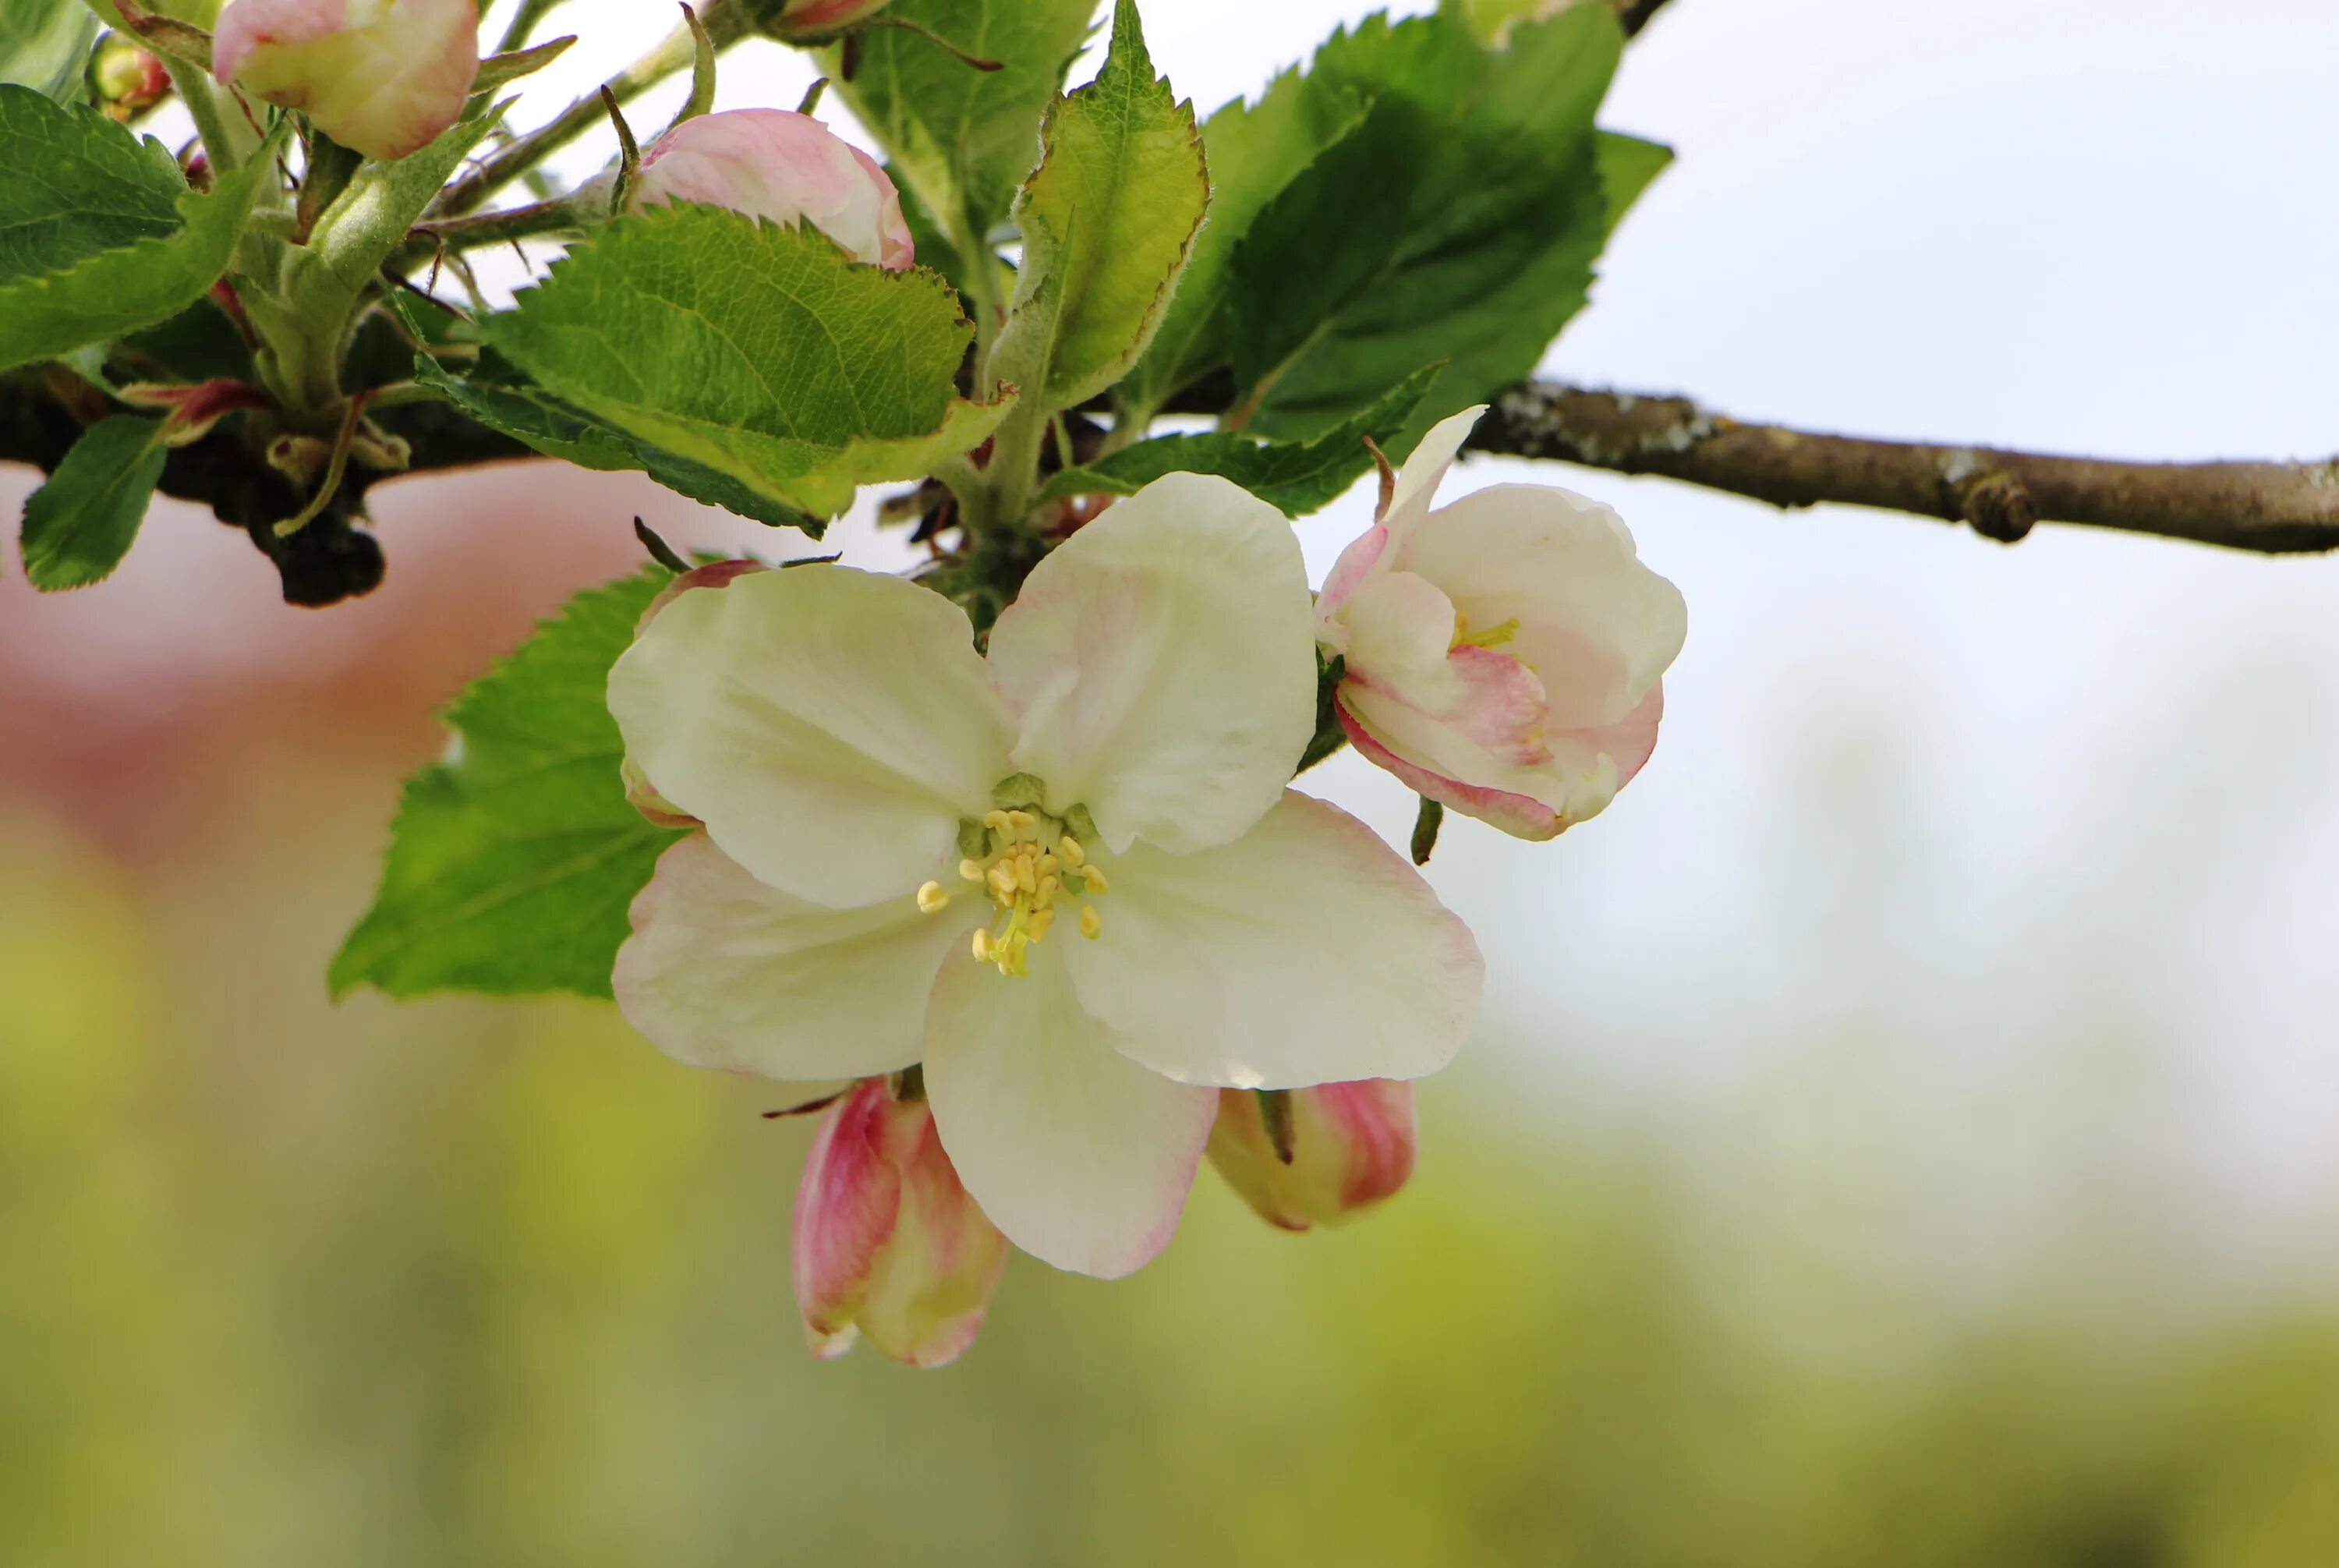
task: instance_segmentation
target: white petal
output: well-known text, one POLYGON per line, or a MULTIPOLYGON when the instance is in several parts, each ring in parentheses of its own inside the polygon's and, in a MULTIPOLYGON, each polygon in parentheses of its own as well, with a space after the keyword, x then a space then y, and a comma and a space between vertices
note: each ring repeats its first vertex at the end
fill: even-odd
POLYGON ((1248 835, 1222 848, 1179 857, 1142 846, 1114 864, 1100 938, 1070 941, 1066 954, 1083 1006, 1113 1030, 1119 1048, 1146 1065, 1182 1082, 1246 1088, 1288 1088, 1370 1078, 1415 1079, 1446 1065, 1466 1035, 1478 1006, 1484 965, 1472 936, 1415 870, 1353 816, 1290 791, 1248 835))
POLYGON ((1009 715, 989 683, 962 611, 936 594, 898 578, 824 565, 745 575, 720 590, 686 594, 665 608, 611 671, 608 697, 632 759, 662 798, 703 822, 723 850, 769 885, 831 907, 855 907, 913 890, 952 850, 960 818, 990 810, 992 787, 1008 773, 1009 715))
POLYGON ((1449 656, 1456 628, 1455 606, 1445 594, 1426 579, 1410 572, 1383 572, 1367 578, 1355 589, 1341 617, 1348 631, 1346 670, 1349 677, 1389 689, 1425 711, 1446 713, 1460 705, 1468 696, 1462 679, 1451 669, 1449 656))
POLYGON ((1621 722, 1639 705, 1682 648, 1686 612, 1677 587, 1639 562, 1630 532, 1611 508, 1554 486, 1499 485, 1475 492, 1441 509, 1398 548, 1398 567, 1437 583, 1474 628, 1486 629, 1515 619, 1518 629, 1501 650, 1528 665, 1544 680, 1554 728, 1567 729, 1621 722))
POLYGON ((1055 1267, 1107 1278, 1128 1274, 1157 1255, 1173 1235, 1217 1109, 1215 1092, 1171 1082, 1118 1054, 1104 1030, 1083 1011, 1064 972, 1060 940, 1050 940, 1031 950, 1029 976, 1010 978, 972 960, 946 964, 932 995, 923 1080, 945 1149, 964 1184, 989 1217, 1017 1246, 1055 1267))
POLYGON ((806 902, 763 884, 722 853, 705 833, 694 833, 668 849, 631 911, 635 932, 619 950, 613 981, 619 1010, 633 1026, 661 1050, 688 1064, 790 1080, 854 1079, 894 1070, 916 1061, 922 1052, 927 997, 947 954, 959 952, 986 908, 970 899, 929 916, 907 895, 858 910, 834 910, 806 902))
POLYGON ((1482 404, 1464 410, 1438 423, 1426 434, 1400 471, 1383 523, 1389 530, 1393 544, 1402 542, 1428 513, 1437 489, 1487 406, 1482 404))
POLYGON ((1021 715, 1015 763, 1047 783, 1052 810, 1085 803, 1110 846, 1123 850, 1138 836, 1177 852, 1227 843, 1267 812, 1293 772, 1314 728, 1316 675, 1313 620, 1300 547, 1282 514, 1220 478, 1173 473, 1109 509, 1041 561, 997 624, 989 644, 992 676, 1021 715))

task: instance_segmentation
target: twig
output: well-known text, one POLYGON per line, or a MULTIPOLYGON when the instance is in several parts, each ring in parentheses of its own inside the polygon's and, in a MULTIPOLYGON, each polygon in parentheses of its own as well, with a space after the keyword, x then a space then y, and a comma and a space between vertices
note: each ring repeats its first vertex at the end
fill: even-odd
POLYGON ((1984 536, 2011 544, 2039 520, 2088 526, 2271 554, 2323 552, 2339 548, 2339 459, 2308 462, 2237 461, 2144 463, 2044 455, 1986 448, 1852 438, 1741 422, 1704 410, 1687 399, 1598 391, 1538 381, 1504 393, 1473 434, 1471 450, 1572 462, 1628 474, 1662 476, 1793 508, 1826 502, 1870 507, 1968 523, 1984 536))

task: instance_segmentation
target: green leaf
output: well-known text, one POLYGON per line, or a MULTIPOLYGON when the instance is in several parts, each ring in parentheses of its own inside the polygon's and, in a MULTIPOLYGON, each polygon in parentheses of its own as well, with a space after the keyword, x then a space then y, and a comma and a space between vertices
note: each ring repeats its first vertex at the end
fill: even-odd
POLYGON ((1221 107, 1202 127, 1210 185, 1208 222, 1194 240, 1185 272, 1149 349, 1120 390, 1120 399, 1134 418, 1143 421, 1180 390, 1232 361, 1229 310, 1230 271, 1235 247, 1262 210, 1326 149, 1353 129, 1364 113, 1364 103, 1345 90, 1310 84, 1295 69, 1279 75, 1255 105, 1238 99, 1221 107))
POLYGON ((25 502, 21 550, 27 578, 39 589, 58 591, 101 582, 114 570, 134 539, 166 461, 159 420, 120 414, 107 419, 83 433, 45 482, 25 502))
POLYGON ((466 690, 447 715, 461 740, 457 760, 426 768, 408 783, 375 902, 332 961, 328 980, 336 997, 363 983, 400 997, 456 989, 505 995, 558 991, 607 998, 616 951, 628 932, 627 906, 676 833, 649 825, 627 804, 619 773, 623 743, 605 704, 607 670, 632 640, 636 622, 670 575, 656 569, 576 597, 507 662, 466 690))
POLYGON ((30 87, 0 83, 0 286, 64 270, 101 252, 174 233, 183 222, 176 203, 187 188, 174 160, 160 141, 141 138, 100 113, 58 104, 30 87))
POLYGON ((1329 504, 1374 467, 1366 439, 1386 447, 1406 429, 1411 415, 1441 373, 1435 364, 1415 373, 1364 413, 1314 439, 1302 442, 1260 442, 1242 434, 1219 432, 1161 437, 1137 442, 1091 464, 1053 475, 1039 498, 1043 502, 1084 494, 1131 495, 1167 473, 1184 471, 1223 476, 1296 518, 1329 504))
POLYGON ((1602 182, 1606 208, 1604 241, 1610 236, 1639 197, 1673 160, 1673 150, 1663 144, 1631 136, 1603 132, 1597 137, 1595 156, 1602 182))
POLYGON ((888 151, 888 160, 963 252, 986 246, 992 229, 1005 219, 1020 185, 1040 160, 1040 123, 1088 34, 1097 0, 893 0, 885 15, 917 24, 970 54, 1002 64, 996 73, 975 70, 931 41, 903 29, 864 34, 857 70, 850 83, 834 67, 830 73, 859 119, 888 151))
POLYGON ((9 0, 0 7, 0 84, 22 84, 62 104, 80 98, 82 76, 99 30, 95 16, 78 0, 9 0))
POLYGON ((818 536, 825 522, 779 503, 725 474, 683 459, 603 426, 530 386, 455 377, 426 355, 414 357, 413 379, 439 391, 451 404, 474 419, 521 441, 539 453, 598 471, 641 470, 670 488, 695 499, 772 526, 794 526, 818 536))
POLYGON ((632 440, 724 476, 772 503, 826 519, 844 508, 859 483, 920 477, 985 439, 1011 407, 1011 399, 980 405, 957 396, 955 379, 973 332, 946 283, 923 270, 895 273, 853 262, 815 229, 777 227, 711 207, 679 202, 612 222, 552 267, 547 279, 483 325, 489 341, 548 394, 632 440))
MULTIPOLYGON (((246 165, 217 175, 208 194, 181 189, 175 199, 176 227, 83 255, 64 267, 36 275, 0 272, 0 370, 66 353, 78 347, 163 321, 204 294, 226 270, 262 182, 275 178, 273 138, 246 165)), ((111 124, 93 110, 54 105, 25 89, 0 85, 0 113, 14 116, 17 125, 46 120, 64 151, 86 145, 104 135, 96 126, 111 124)), ((29 261, 62 253, 44 243, 18 254, 29 261)))
POLYGON ((1450 11, 1393 24, 1379 16, 1331 39, 1315 59, 1309 84, 1358 94, 1371 104, 1361 121, 1277 196, 1238 244, 1234 260, 1234 368, 1241 396, 1238 416, 1259 435, 1310 437, 1350 416, 1402 375, 1437 358, 1449 366, 1399 445, 1406 449, 1433 422, 1530 373, 1551 340, 1584 301, 1610 216, 1592 120, 1621 54, 1622 35, 1609 8, 1585 5, 1512 31, 1506 50, 1488 51, 1450 11))
POLYGON ((1043 160, 1019 196, 1013 213, 1025 240, 1016 301, 997 353, 1003 377, 1024 383, 1027 399, 1041 395, 1046 411, 1081 403, 1120 380, 1150 340, 1173 291, 1209 200, 1209 180, 1190 104, 1177 101, 1167 81, 1154 74, 1133 0, 1118 0, 1111 51, 1096 80, 1057 103, 1042 129, 1043 160))

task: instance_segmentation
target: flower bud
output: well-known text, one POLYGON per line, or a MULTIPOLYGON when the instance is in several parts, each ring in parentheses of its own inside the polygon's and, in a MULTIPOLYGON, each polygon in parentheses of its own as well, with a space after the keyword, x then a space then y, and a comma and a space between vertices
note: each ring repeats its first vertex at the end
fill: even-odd
POLYGON ((1686 613, 1678 589, 1639 562, 1632 536, 1609 507, 1554 486, 1494 485, 1432 511, 1433 495, 1482 409, 1473 409, 1436 426, 1388 484, 1380 520, 1343 552, 1318 599, 1319 641, 1345 660, 1336 700, 1341 725, 1356 749, 1429 799, 1526 839, 1546 839, 1603 810, 1652 754, 1663 710, 1661 677, 1683 646, 1686 613))
POLYGON ((475 0, 232 0, 221 16, 214 40, 212 69, 215 78, 283 107, 304 111, 314 126, 334 141, 370 158, 395 159, 412 153, 436 139, 460 117, 477 75, 479 14, 475 0))
POLYGON ((883 1078, 864 1080, 825 1112, 812 1147, 795 1203, 793 1260, 796 1295, 809 1341, 823 1359, 843 1355, 862 1336, 893 1359, 925 1368, 948 1364, 973 1342, 1007 1260, 1008 1243, 965 1190, 943 1147, 925 1101, 894 1100, 883 1078))
POLYGON ((91 59, 88 80, 104 113, 115 119, 126 122, 167 96, 172 88, 168 74, 160 58, 120 34, 108 35, 91 59))
POLYGON ((744 109, 696 116, 674 127, 645 152, 634 190, 641 205, 686 201, 717 205, 788 227, 807 221, 856 261, 898 271, 913 265, 915 249, 894 184, 877 163, 808 115, 774 109, 744 109))
POLYGON ((1366 1080, 1287 1091, 1288 1164, 1280 1157, 1259 1091, 1224 1089, 1207 1151, 1223 1178, 1263 1218, 1279 1228, 1298 1231, 1343 1222, 1396 1193, 1411 1176, 1418 1142, 1412 1084, 1390 1080, 1366 1080))
POLYGON ((837 31, 884 9, 891 0, 782 0, 769 15, 768 27, 782 36, 815 35, 837 31))

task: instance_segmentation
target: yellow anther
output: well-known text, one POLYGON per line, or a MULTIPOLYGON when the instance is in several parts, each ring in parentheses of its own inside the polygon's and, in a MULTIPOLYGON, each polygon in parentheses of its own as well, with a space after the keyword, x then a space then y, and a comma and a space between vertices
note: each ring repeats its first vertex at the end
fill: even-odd
POLYGON ((1012 900, 1017 889, 1012 869, 1002 861, 992 866, 986 879, 995 896, 1002 903, 1012 900))
POLYGON ((1036 892, 1037 880, 1034 871, 1033 858, 1028 855, 1019 855, 1013 860, 1015 885, 1026 893, 1036 892))
POLYGON ((961 860, 958 865, 958 875, 968 882, 982 883, 985 879, 985 869, 980 862, 969 858, 961 860))
POLYGON ((1520 628, 1519 617, 1514 616, 1483 631, 1475 632, 1471 630, 1466 616, 1457 615, 1453 646, 1469 646, 1484 649, 1495 647, 1512 641, 1520 628))
POLYGON ((1041 876, 1034 896, 1035 906, 1044 910, 1050 906, 1061 890, 1061 880, 1053 874, 1041 876))
POLYGON ((1004 814, 1011 833, 1018 841, 1028 841, 1035 836, 1036 820, 1030 813, 1019 810, 1011 810, 1004 814))
POLYGON ((1009 814, 1002 810, 994 809, 984 815, 983 822, 984 825, 992 830, 1004 834, 1009 832, 1009 814))
POLYGON ((1084 864, 1086 858, 1083 848, 1076 839, 1066 834, 1060 841, 1058 853, 1061 857, 1063 865, 1078 870, 1084 864))
POLYGON ((1041 940, 1051 927, 1056 918, 1056 912, 1052 908, 1041 907, 1031 915, 1030 925, 1030 938, 1033 942, 1041 940))
POLYGON ((1083 892, 1090 896, 1102 895, 1110 891, 1109 883, 1100 869, 1091 864, 1082 868, 1081 874, 1084 881, 1083 892))
POLYGON ((1038 856, 1035 868, 1036 873, 1043 878, 1058 873, 1061 863, 1058 857, 1054 854, 1043 852, 1038 856))
POLYGON ((1080 924, 1081 933, 1086 939, 1096 940, 1100 934, 1102 922, 1100 912, 1094 905, 1082 905, 1080 924))
POLYGON ((987 929, 978 928, 972 932, 971 945, 973 958, 979 962, 988 962, 992 955, 990 936, 987 929))
POLYGON ((942 888, 938 882, 929 880, 918 889, 916 896, 917 905, 923 913, 933 913, 947 906, 951 897, 942 888))

